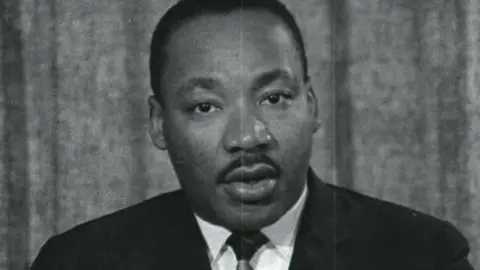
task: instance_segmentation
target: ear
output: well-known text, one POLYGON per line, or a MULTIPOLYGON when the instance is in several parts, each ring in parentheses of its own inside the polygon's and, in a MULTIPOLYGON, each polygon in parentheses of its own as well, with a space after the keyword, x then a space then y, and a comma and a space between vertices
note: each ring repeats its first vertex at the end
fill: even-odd
POLYGON ((158 149, 163 150, 167 150, 166 144, 163 125, 164 119, 164 111, 162 106, 158 100, 153 95, 148 98, 149 110, 149 116, 150 120, 149 125, 149 134, 154 144, 158 149))
POLYGON ((307 99, 310 115, 311 113, 312 121, 312 129, 313 133, 316 133, 321 126, 321 120, 319 114, 318 102, 316 93, 314 89, 310 80, 310 79, 306 82, 305 86, 307 91, 307 99))

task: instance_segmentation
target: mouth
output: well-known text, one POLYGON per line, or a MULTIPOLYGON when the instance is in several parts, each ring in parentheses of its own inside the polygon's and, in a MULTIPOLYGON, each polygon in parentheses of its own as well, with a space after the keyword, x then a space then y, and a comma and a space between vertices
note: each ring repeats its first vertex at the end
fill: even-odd
POLYGON ((277 184, 279 173, 275 168, 267 164, 260 163, 258 164, 254 164, 250 166, 244 166, 238 167, 226 174, 222 182, 226 192, 231 198, 242 203, 257 203, 268 198, 273 192, 277 184))
POLYGON ((256 182, 263 179, 269 178, 273 178, 278 177, 278 173, 276 169, 271 166, 267 164, 260 163, 258 164, 254 164, 250 166, 242 166, 234 169, 227 173, 224 180, 225 183, 240 182, 245 183, 256 182))

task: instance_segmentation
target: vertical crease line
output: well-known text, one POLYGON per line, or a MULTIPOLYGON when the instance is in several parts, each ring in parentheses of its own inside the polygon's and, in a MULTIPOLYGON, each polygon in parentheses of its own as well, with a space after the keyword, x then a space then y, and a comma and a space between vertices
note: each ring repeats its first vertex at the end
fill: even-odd
POLYGON ((133 159, 134 166, 132 175, 127 175, 131 179, 130 190, 131 195, 128 203, 135 203, 146 198, 149 183, 146 173, 147 167, 145 159, 145 153, 146 145, 141 135, 144 129, 143 121, 143 117, 141 118, 137 115, 139 111, 135 109, 143 106, 141 104, 137 104, 136 93, 135 89, 141 88, 140 82, 135 74, 136 71, 143 70, 137 59, 141 59, 141 51, 140 51, 142 39, 140 26, 142 21, 137 19, 142 17, 143 9, 142 4, 136 4, 132 5, 121 3, 122 21, 125 27, 124 32, 126 40, 126 47, 127 55, 124 62, 126 77, 126 93, 123 95, 126 100, 128 107, 128 129, 130 137, 128 142, 133 159))
POLYGON ((58 34, 57 22, 58 24, 56 1, 52 0, 50 3, 52 40, 50 42, 50 55, 52 56, 50 65, 51 71, 52 94, 53 104, 53 119, 51 135, 52 135, 51 145, 52 149, 51 154, 53 179, 52 180, 54 198, 53 199, 52 219, 53 221, 52 228, 54 233, 59 233, 60 209, 60 202, 59 202, 61 194, 59 189, 60 175, 60 155, 59 120, 60 109, 59 98, 60 98, 59 91, 59 72, 57 64, 58 56, 58 46, 57 42, 58 34))
MULTIPOLYGON (((330 26, 330 49, 333 59, 330 59, 330 64, 331 80, 330 86, 333 93, 331 99, 331 107, 333 111, 332 114, 332 120, 333 132, 332 137, 334 148, 332 152, 333 156, 333 181, 336 185, 338 180, 337 178, 338 174, 337 169, 336 140, 336 98, 337 100, 336 93, 336 51, 336 16, 337 18, 336 10, 335 1, 343 1, 341 0, 329 0, 329 16, 331 25, 330 26)), ((337 209, 337 205, 336 196, 333 196, 333 242, 336 243, 337 209)), ((333 268, 336 269, 336 245, 333 248, 333 268)))
MULTIPOLYGON (((423 39, 424 37, 422 29, 424 13, 418 2, 413 1, 408 3, 413 15, 412 18, 412 34, 414 44, 413 64, 416 71, 413 76, 414 76, 415 85, 420 89, 424 89, 425 85, 425 76, 424 71, 430 69, 424 67, 424 57, 423 39)), ((426 121, 429 121, 426 110, 431 107, 424 103, 428 102, 428 95, 419 90, 417 102, 418 107, 421 111, 423 126, 427 126, 426 121)), ((419 140, 422 144, 421 146, 423 150, 421 152, 422 157, 427 163, 428 156, 427 143, 425 137, 419 140)), ((420 200, 424 202, 425 198, 412 195, 415 191, 412 192, 409 199, 412 204, 417 205, 421 204, 420 200)), ((436 152, 438 152, 438 133, 437 135, 436 141, 437 147, 436 152)), ((428 134, 430 132, 426 127, 425 129, 424 134, 428 134)), ((438 131, 438 123, 433 129, 438 131)), ((431 203, 429 207, 431 213, 433 211, 431 203)), ((425 135, 426 138, 429 135, 425 135)))
POLYGON ((348 71, 350 63, 349 44, 349 13, 346 7, 347 0, 332 0, 331 8, 332 12, 333 20, 332 52, 334 56, 333 63, 333 71, 334 109, 334 140, 335 152, 334 161, 337 177, 336 181, 342 185, 351 188, 354 186, 353 179, 353 168, 354 152, 352 139, 352 104, 350 90, 348 87, 348 82, 349 78, 348 71))
MULTIPOLYGON (((244 127, 243 124, 243 111, 240 111, 240 127, 239 142, 241 142, 243 134, 244 127)), ((241 197, 241 201, 242 201, 240 208, 241 208, 241 228, 245 227, 244 226, 244 217, 243 213, 244 210, 243 197, 241 197)), ((241 54, 240 58, 243 58, 243 53, 242 55, 244 45, 243 42, 243 33, 241 29, 240 34, 240 47, 241 45, 240 54, 241 54)), ((244 8, 244 4, 243 0, 241 2, 241 20, 243 24, 244 16, 243 18, 244 13, 243 12, 244 8)), ((242 155, 244 155, 244 152, 241 152, 240 160, 243 167, 244 159, 242 155)), ((242 177, 243 179, 243 175, 242 173, 242 177)))
MULTIPOLYGON (((455 212, 456 214, 456 218, 462 225, 467 226, 462 222, 470 223, 472 219, 470 220, 472 208, 471 210, 470 184, 466 166, 468 158, 467 148, 468 140, 468 113, 466 109, 466 105, 468 100, 466 92, 462 91, 454 91, 458 95, 459 113, 461 117, 458 129, 462 131, 457 136, 461 136, 457 141, 458 152, 457 163, 459 167, 458 169, 464 181, 459 181, 457 187, 457 193, 460 194, 462 200, 460 204, 454 204, 458 207, 455 212), (462 215, 466 210, 468 210, 469 215, 462 215), (464 206, 468 209, 463 209, 464 206)), ((452 77, 455 81, 455 89, 465 89, 466 81, 466 75, 467 63, 466 50, 460 49, 456 46, 455 51, 456 59, 458 59, 456 65, 451 72, 453 75, 452 77)), ((461 48, 467 43, 466 22, 467 17, 465 11, 459 2, 453 2, 454 7, 456 28, 456 38, 457 42, 455 45, 461 48)))
POLYGON ((29 219, 28 196, 28 145, 25 94, 25 81, 22 37, 20 13, 20 4, 16 1, 4 0, 0 6, 0 12, 3 16, 0 32, 3 41, 1 45, 2 85, 5 101, 5 109, 4 122, 5 126, 3 139, 4 147, 4 154, 3 161, 5 168, 3 175, 6 184, 7 214, 6 264, 9 269, 24 269, 28 266, 29 246, 29 219))

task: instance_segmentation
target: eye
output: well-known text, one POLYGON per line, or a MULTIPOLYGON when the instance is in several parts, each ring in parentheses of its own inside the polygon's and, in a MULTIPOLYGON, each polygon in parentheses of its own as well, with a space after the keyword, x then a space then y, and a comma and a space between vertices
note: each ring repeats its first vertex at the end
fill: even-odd
POLYGON ((272 94, 270 94, 260 103, 267 103, 270 105, 276 105, 292 98, 293 97, 289 94, 283 93, 276 93, 272 94))
POLYGON ((191 113, 202 114, 208 114, 219 110, 219 108, 208 102, 204 102, 200 103, 195 105, 196 106, 191 107, 189 111, 193 112, 191 113))

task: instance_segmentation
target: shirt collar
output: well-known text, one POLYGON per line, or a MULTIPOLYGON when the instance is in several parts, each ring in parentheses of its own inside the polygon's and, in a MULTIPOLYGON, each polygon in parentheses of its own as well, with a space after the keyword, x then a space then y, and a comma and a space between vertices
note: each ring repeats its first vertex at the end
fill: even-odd
POLYGON ((220 226, 218 226, 206 221, 195 214, 195 217, 201 230, 205 240, 208 246, 210 251, 210 255, 212 256, 211 260, 215 260, 219 254, 231 232, 228 230, 220 226))
MULTIPOLYGON (((275 223, 266 227, 261 230, 279 252, 282 257, 288 258, 294 243, 298 222, 304 206, 307 194, 307 185, 305 185, 302 194, 295 204, 275 223)), ((231 232, 223 227, 212 224, 201 218, 195 213, 195 217, 199 225, 201 231, 209 248, 212 259, 216 259, 220 253, 228 237, 230 236, 231 232)))
POLYGON ((304 206, 307 194, 307 187, 306 184, 301 195, 297 202, 275 223, 262 229, 262 233, 268 238, 277 249, 284 258, 288 258, 292 247, 293 247, 295 237, 298 223, 304 206))

